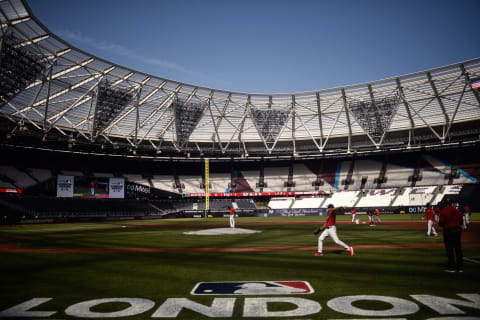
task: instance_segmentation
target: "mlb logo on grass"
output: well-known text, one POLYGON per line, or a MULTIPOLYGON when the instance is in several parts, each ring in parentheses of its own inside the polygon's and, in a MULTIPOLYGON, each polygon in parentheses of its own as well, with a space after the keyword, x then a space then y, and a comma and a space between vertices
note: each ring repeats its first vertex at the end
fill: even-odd
POLYGON ((200 282, 194 287, 191 293, 193 295, 278 295, 301 294, 310 294, 314 292, 314 290, 308 282, 304 281, 240 281, 236 282, 200 282))

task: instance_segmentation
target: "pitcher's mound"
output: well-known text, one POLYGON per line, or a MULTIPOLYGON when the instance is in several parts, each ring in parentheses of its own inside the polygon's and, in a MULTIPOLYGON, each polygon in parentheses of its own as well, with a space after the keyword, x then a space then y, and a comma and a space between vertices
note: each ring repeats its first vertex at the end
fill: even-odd
POLYGON ((207 229, 203 230, 195 231, 184 232, 184 234, 189 235, 226 235, 245 234, 249 234, 261 232, 261 231, 245 229, 241 228, 215 228, 211 229, 207 229))

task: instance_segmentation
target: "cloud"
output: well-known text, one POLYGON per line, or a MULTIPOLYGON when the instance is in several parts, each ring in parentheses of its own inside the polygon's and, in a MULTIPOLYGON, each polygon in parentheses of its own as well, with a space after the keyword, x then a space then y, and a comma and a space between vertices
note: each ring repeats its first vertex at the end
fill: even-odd
POLYGON ((60 37, 69 41, 92 47, 104 51, 115 54, 118 54, 133 59, 141 61, 142 63, 162 67, 192 75, 198 75, 198 73, 187 70, 185 67, 162 59, 143 56, 134 50, 118 44, 101 41, 91 38, 80 33, 67 30, 62 30, 56 32, 60 37))

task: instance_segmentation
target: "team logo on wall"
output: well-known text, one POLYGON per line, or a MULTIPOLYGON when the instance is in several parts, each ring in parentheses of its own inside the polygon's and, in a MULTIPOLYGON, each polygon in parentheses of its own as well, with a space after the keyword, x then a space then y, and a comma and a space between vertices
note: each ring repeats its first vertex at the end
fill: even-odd
POLYGON ((304 281, 244 281, 240 282, 201 282, 196 284, 191 293, 193 295, 278 295, 301 294, 310 294, 314 292, 314 290, 308 282, 304 281))

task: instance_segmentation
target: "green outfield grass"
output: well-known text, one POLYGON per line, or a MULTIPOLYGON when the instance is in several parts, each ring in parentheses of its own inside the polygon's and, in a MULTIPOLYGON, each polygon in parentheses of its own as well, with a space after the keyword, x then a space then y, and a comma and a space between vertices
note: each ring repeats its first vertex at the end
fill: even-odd
MULTIPOLYGON (((57 311, 50 319, 66 319, 65 309, 69 306, 86 300, 119 297, 141 298, 153 300, 156 307, 139 315, 120 319, 150 319, 155 310, 168 298, 186 298, 210 307, 215 296, 194 296, 189 293, 198 282, 233 281, 301 280, 310 282, 315 292, 309 295, 295 296, 319 302, 323 310, 314 314, 292 317, 277 317, 273 319, 352 319, 373 318, 344 314, 327 307, 327 301, 337 297, 355 295, 372 295, 389 296, 414 301, 409 295, 426 294, 461 299, 455 293, 480 293, 479 263, 465 261, 464 273, 444 273, 445 253, 443 247, 427 248, 357 249, 351 258, 341 247, 328 249, 324 257, 313 257, 318 237, 312 234, 314 227, 324 221, 324 217, 290 217, 286 218, 237 218, 237 226, 262 231, 251 235, 197 236, 186 235, 182 232, 229 225, 227 218, 136 221, 19 226, 0 227, 0 247, 13 242, 23 249, 110 248, 240 248, 285 246, 312 247, 312 250, 271 250, 256 252, 172 252, 86 252, 60 253, 56 252, 28 253, 1 251, 0 311, 35 297, 49 297, 54 299, 32 310, 57 311), (281 222, 285 224, 245 225, 256 222, 281 222), (214 226, 205 223, 221 223, 214 226)), ((413 230, 381 225, 373 227, 363 224, 339 224, 337 228, 339 238, 353 247, 367 245, 441 244, 443 238, 425 237, 425 230, 413 230)), ((421 319, 440 317, 439 313, 417 302, 420 311, 402 318, 421 319)), ((387 309, 391 306, 383 302, 361 301, 353 305, 370 310, 387 309)), ((244 296, 226 296, 236 298, 232 319, 243 319, 244 296)), ((121 310, 129 306, 123 303, 110 303, 95 307, 92 311, 108 312, 121 310)), ((182 310, 176 319, 208 319, 208 317, 189 310, 182 310)), ((464 257, 480 260, 480 247, 464 247, 464 257)), ((271 303, 269 311, 286 311, 294 308, 291 304, 271 303)), ((410 215, 382 215, 382 220, 411 220, 410 215)), ((480 309, 460 307, 471 317, 480 317, 480 309)), ((327 238, 324 245, 333 246, 332 240, 327 238)), ((475 214, 472 220, 478 221, 479 215, 475 214)), ((347 215, 337 220, 349 220, 347 215)))

